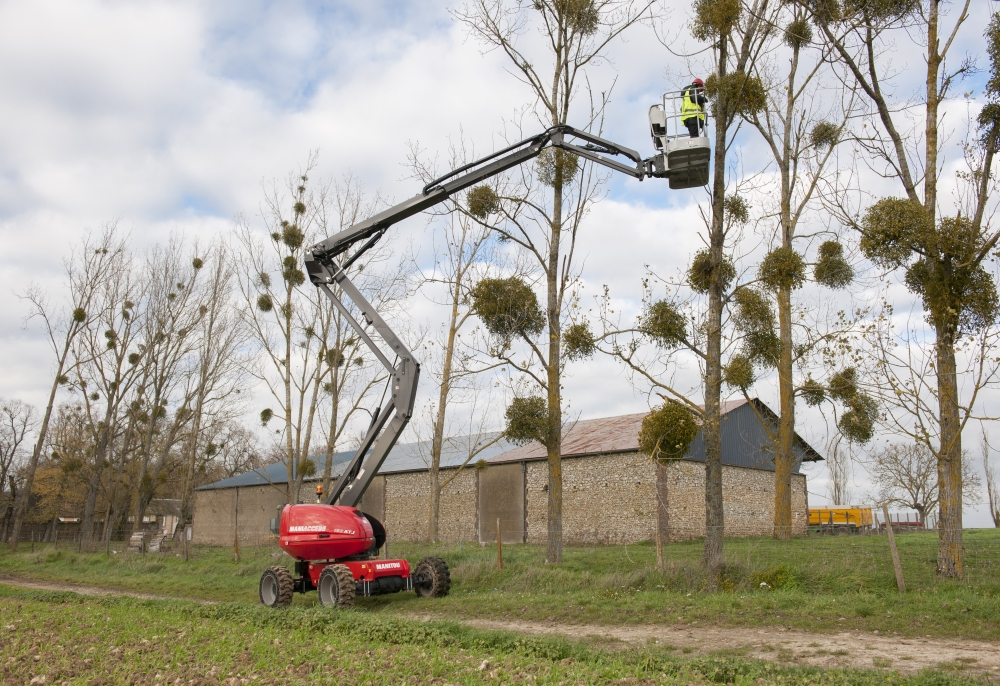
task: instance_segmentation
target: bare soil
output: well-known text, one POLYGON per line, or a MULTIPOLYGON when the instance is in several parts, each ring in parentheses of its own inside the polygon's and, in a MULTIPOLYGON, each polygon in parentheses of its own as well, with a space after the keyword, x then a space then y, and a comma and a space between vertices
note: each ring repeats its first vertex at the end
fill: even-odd
MULTIPOLYGON (((462 623, 475 628, 501 630, 532 634, 553 634, 600 644, 606 647, 647 645, 676 650, 680 656, 737 656, 826 668, 890 669, 911 674, 927 668, 961 671, 971 675, 1000 677, 1000 643, 979 641, 908 638, 853 632, 823 634, 800 631, 785 627, 731 628, 697 624, 611 626, 549 622, 458 619, 462 623)), ((77 593, 92 596, 119 595, 147 599, 179 599, 159 595, 61 582, 42 581, 0 574, 0 584, 39 590, 77 593)), ((431 615, 415 615, 420 620, 444 618, 431 615)))
POLYGON ((504 630, 532 634, 554 634, 601 643, 633 646, 648 645, 675 649, 680 656, 737 656, 762 659, 788 664, 808 665, 825 668, 891 669, 904 673, 914 673, 926 668, 955 670, 974 675, 1000 676, 1000 644, 980 641, 907 638, 850 632, 831 634, 808 633, 783 627, 751 628, 728 628, 695 624, 661 625, 610 626, 521 621, 500 621, 484 619, 460 619, 462 623, 476 628, 504 630))

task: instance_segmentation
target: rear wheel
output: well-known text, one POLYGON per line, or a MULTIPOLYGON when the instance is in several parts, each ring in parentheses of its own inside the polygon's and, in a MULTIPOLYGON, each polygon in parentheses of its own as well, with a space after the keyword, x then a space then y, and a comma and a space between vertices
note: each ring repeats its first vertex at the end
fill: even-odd
POLYGON ((413 571, 415 577, 414 584, 414 590, 419 597, 444 597, 450 592, 450 573, 446 562, 439 557, 425 557, 418 562, 413 571))
POLYGON ((291 604, 294 590, 294 581, 289 571, 285 567, 276 566, 266 569, 261 578, 259 586, 259 596, 262 604, 272 608, 284 607, 291 604))
POLYGON ((320 603, 325 606, 342 608, 353 606, 355 595, 355 581, 349 568, 344 565, 330 565, 323 569, 318 580, 318 594, 320 603))

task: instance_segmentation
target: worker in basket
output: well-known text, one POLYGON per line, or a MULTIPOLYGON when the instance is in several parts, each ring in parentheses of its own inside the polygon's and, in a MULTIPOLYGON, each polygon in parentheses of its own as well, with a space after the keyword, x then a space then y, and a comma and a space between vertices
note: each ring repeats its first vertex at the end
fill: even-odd
POLYGON ((691 84, 682 91, 681 116, 681 121, 687 128, 691 138, 699 137, 704 130, 706 118, 704 106, 707 102, 705 95, 704 82, 699 78, 694 78, 691 84))

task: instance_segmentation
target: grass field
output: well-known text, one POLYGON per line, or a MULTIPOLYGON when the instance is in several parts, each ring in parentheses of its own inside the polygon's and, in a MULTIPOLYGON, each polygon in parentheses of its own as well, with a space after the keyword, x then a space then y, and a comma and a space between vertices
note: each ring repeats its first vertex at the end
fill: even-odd
POLYGON ((129 598, 87 598, 68 593, 18 591, 0 585, 0 684, 87 684, 92 686, 174 684, 470 684, 481 683, 562 684, 819 684, 944 686, 981 683, 959 675, 931 671, 909 676, 882 671, 818 670, 737 658, 711 657, 687 659, 664 647, 606 650, 563 639, 474 630, 449 622, 420 622, 364 611, 295 606, 277 612, 248 602, 208 605, 172 600, 141 601, 129 598))
MULTIPOLYGON (((700 564, 701 542, 695 541, 667 545, 668 570, 656 572, 652 545, 567 547, 563 565, 545 566, 542 546, 505 545, 503 571, 497 571, 495 549, 476 545, 390 544, 390 555, 415 560, 430 553, 443 556, 452 568, 453 590, 449 597, 426 603, 409 594, 358 600, 359 608, 379 613, 530 619, 599 624, 688 624, 696 622, 728 626, 783 626, 821 632, 864 630, 903 636, 960 637, 1000 641, 1000 532, 991 529, 966 531, 967 575, 962 581, 947 581, 935 576, 936 538, 933 533, 897 536, 909 591, 898 594, 885 537, 803 537, 785 543, 762 538, 726 540, 728 565, 722 593, 706 593, 706 580, 700 564)), ((126 589, 161 595, 221 601, 255 601, 260 571, 270 565, 290 562, 274 547, 243 549, 240 563, 234 563, 231 550, 199 547, 187 563, 174 554, 123 555, 85 554, 39 547, 32 553, 25 545, 16 553, 0 550, 0 573, 126 589)), ((315 604, 315 593, 297 597, 294 604, 306 608, 315 604)))

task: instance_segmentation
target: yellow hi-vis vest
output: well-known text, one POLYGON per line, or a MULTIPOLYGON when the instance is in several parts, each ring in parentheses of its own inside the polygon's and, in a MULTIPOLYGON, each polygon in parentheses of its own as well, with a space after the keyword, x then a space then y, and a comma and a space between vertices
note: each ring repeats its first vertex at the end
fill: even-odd
POLYGON ((695 116, 700 118, 703 123, 706 119, 703 107, 697 103, 698 90, 695 86, 686 88, 683 94, 681 108, 681 120, 683 124, 695 116))

